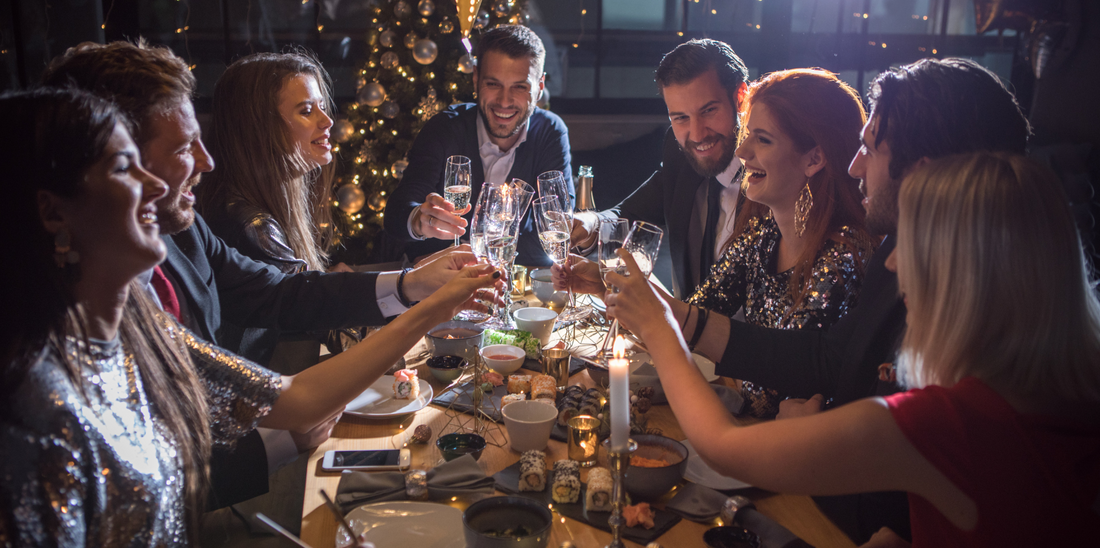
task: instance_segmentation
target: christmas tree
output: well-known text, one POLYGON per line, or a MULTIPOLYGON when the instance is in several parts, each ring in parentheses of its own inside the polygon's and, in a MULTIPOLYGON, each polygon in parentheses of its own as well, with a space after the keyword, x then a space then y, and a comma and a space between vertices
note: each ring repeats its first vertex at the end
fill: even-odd
POLYGON ((526 0, 485 0, 434 0, 378 0, 370 6, 374 13, 366 38, 372 50, 359 73, 356 101, 341 108, 342 116, 330 130, 338 157, 334 210, 338 246, 333 257, 351 265, 368 262, 373 240, 380 230, 387 197, 398 183, 407 164, 405 156, 425 122, 450 104, 473 101, 474 89, 471 77, 475 63, 463 42, 465 37, 475 42, 479 32, 504 24, 527 24, 526 0))

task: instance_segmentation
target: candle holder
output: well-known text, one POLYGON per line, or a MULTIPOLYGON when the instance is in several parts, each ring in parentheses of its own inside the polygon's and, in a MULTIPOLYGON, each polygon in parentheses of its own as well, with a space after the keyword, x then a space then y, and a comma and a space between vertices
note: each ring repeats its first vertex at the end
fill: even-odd
POLYGON ((625 548, 622 539, 622 531, 625 521, 622 515, 625 499, 625 495, 623 482, 625 471, 629 467, 632 454, 637 450, 637 443, 630 438, 627 448, 623 451, 612 451, 609 439, 604 442, 608 457, 608 462, 612 477, 612 510, 608 523, 611 527, 612 539, 606 548, 625 548))
POLYGON ((580 415, 569 419, 568 424, 568 458, 577 461, 583 468, 592 466, 597 463, 598 445, 598 432, 600 420, 587 415, 580 415))

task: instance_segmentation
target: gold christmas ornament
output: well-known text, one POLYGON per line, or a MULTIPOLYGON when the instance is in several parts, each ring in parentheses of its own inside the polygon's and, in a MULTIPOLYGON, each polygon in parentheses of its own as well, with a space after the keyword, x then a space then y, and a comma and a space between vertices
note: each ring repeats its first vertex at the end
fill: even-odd
POLYGON ((423 65, 428 65, 435 61, 438 55, 438 48, 435 42, 426 38, 417 41, 412 49, 414 60, 423 65))
POLYGON ((360 211, 363 207, 366 201, 364 193, 357 184, 350 183, 343 185, 337 189, 336 194, 339 209, 349 214, 354 214, 360 211))
POLYGON ((417 6, 417 11, 424 17, 429 17, 434 13, 435 9, 435 3, 431 0, 420 0, 417 6))

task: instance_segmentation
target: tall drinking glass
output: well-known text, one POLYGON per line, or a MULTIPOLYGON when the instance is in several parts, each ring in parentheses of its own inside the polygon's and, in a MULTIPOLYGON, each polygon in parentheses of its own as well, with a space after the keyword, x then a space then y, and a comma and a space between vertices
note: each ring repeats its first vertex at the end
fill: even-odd
MULTIPOLYGON (((655 225, 641 221, 635 221, 622 246, 626 250, 631 254, 644 276, 648 278, 656 261, 663 234, 663 230, 655 225)), ((614 339, 617 334, 619 323, 616 318, 612 325, 601 349, 600 356, 605 355, 610 341, 614 339)), ((613 269, 616 273, 626 277, 630 275, 625 263, 620 261, 613 269)), ((619 293, 619 288, 609 284, 608 288, 615 293, 619 293)), ((601 275, 605 274, 601 267, 601 275)))
MULTIPOLYGON (((488 188, 487 210, 483 220, 482 236, 489 262, 501 271, 504 281, 510 292, 510 265, 515 258, 516 246, 523 218, 534 194, 534 190, 522 180, 514 179, 511 183, 502 184, 488 188)), ((515 325, 508 312, 508 306, 497 309, 493 317, 485 322, 484 326, 499 329, 513 329, 515 325)))
POLYGON ((606 276, 607 272, 615 271, 621 266, 622 260, 616 253, 618 249, 622 248, 631 228, 629 220, 621 218, 601 219, 599 223, 598 244, 598 262, 602 281, 607 285, 606 276))
MULTIPOLYGON (((571 247, 569 236, 572 230, 573 216, 575 201, 563 173, 559 171, 553 170, 539 174, 537 181, 540 197, 556 196, 561 206, 562 215, 568 218, 564 233, 565 239, 559 242, 560 235, 556 233, 549 237, 556 238, 549 243, 540 233, 540 238, 547 253, 556 264, 563 265, 568 259, 568 251, 571 247), (550 251, 547 245, 564 248, 567 256, 559 261, 550 251)), ((571 321, 586 318, 592 311, 592 307, 588 305, 577 306, 572 288, 569 292, 568 306, 558 317, 563 321, 571 321)))
MULTIPOLYGON (((488 251, 485 244, 484 231, 488 225, 486 219, 489 208, 488 202, 492 195, 491 189, 495 186, 499 186, 504 183, 496 183, 488 182, 483 184, 477 203, 474 209, 469 232, 470 243, 472 251, 479 262, 489 263, 488 251)), ((474 322, 484 322, 491 317, 491 313, 471 310, 464 310, 457 315, 456 319, 474 322)))
MULTIPOLYGON (((566 208, 567 201, 558 195, 544 195, 533 203, 540 238, 543 248, 555 264, 562 266, 567 262, 570 245, 570 234, 573 218, 572 211, 566 208)), ((593 309, 590 305, 574 306, 572 288, 569 289, 570 305, 559 314, 559 321, 575 321, 588 316, 593 309)))
MULTIPOLYGON (((463 215, 468 210, 471 192, 471 162, 469 158, 459 155, 455 155, 447 158, 444 179, 444 198, 454 204, 455 215, 463 215)), ((459 245, 459 238, 456 234, 453 245, 459 245)))

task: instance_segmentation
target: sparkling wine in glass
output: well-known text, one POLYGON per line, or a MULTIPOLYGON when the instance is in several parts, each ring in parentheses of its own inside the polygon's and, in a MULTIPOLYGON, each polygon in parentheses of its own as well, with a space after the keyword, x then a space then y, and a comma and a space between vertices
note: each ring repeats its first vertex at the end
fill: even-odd
MULTIPOLYGON (((564 266, 569 259, 568 254, 570 246, 570 233, 573 218, 571 210, 567 209, 568 201, 557 195, 544 195, 533 203, 540 239, 544 250, 558 266, 564 266)), ((575 306, 571 288, 570 290, 570 305, 559 314, 559 320, 564 321, 573 321, 582 319, 590 314, 592 310, 591 305, 575 306)))
MULTIPOLYGON (((453 204, 456 216, 464 214, 468 210, 471 191, 471 164, 470 159, 464 156, 457 155, 448 157, 444 177, 444 198, 453 204)), ((459 245, 459 238, 456 234, 454 241, 455 246, 459 245)))
POLYGON ((622 248, 630 229, 630 221, 621 217, 614 219, 601 219, 599 223, 598 248, 598 261, 602 280, 607 285, 606 276, 607 272, 617 271, 622 265, 622 260, 616 253, 618 249, 622 248))

